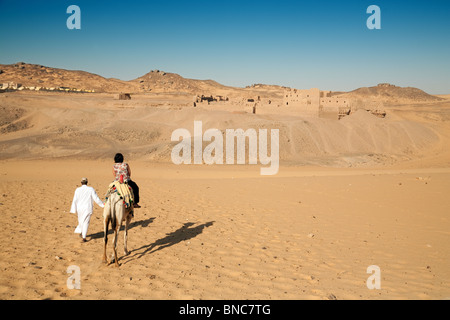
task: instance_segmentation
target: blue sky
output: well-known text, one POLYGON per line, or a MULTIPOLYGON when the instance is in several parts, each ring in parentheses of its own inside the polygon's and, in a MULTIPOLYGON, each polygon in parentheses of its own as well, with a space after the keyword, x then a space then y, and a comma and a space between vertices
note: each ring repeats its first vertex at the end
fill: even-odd
POLYGON ((431 93, 450 93, 450 0, 413 1, 394 0, 306 1, 196 1, 151 1, 84 1, 78 0, 34 1, 0 0, 0 63, 7 64, 21 61, 68 69, 82 70, 129 81, 155 69, 177 73, 187 78, 215 80, 223 84, 241 87, 255 83, 275 84, 299 88, 318 87, 325 90, 345 91, 386 82, 402 86, 414 86, 431 93), (374 4, 381 8, 381 30, 370 30, 366 27, 367 7, 374 4), (67 7, 74 4, 81 8, 81 30, 67 30, 67 7))

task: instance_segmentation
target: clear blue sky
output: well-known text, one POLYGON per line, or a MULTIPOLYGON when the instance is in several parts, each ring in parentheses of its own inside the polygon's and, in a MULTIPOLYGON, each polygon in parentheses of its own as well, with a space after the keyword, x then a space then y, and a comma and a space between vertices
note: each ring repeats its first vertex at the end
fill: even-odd
POLYGON ((450 0, 408 1, 404 0, 296 1, 256 1, 234 0, 222 1, 204 0, 175 1, 167 0, 151 1, 86 1, 82 0, 34 1, 0 0, 0 63, 7 64, 21 61, 68 69, 84 70, 108 77, 130 80, 156 69, 177 73, 187 78, 212 79, 224 84, 241 87, 255 83, 277 84, 298 88, 318 87, 325 90, 352 90, 362 86, 371 86, 381 82, 389 82, 397 85, 418 87, 430 93, 450 93, 450 0), (370 30, 366 28, 367 7, 374 4, 381 8, 381 30, 370 30), (67 7, 72 4, 78 5, 81 10, 81 30, 67 30, 67 7))

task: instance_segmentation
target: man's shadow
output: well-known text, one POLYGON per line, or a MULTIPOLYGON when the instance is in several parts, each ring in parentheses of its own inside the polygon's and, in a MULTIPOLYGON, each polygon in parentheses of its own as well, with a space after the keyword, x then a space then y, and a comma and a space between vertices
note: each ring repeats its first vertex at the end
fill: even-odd
MULTIPOLYGON (((144 228, 154 221, 155 217, 151 217, 153 218, 145 219, 147 220, 134 221, 129 224, 128 230, 129 230, 135 227, 140 226, 144 228)), ((104 238, 104 231, 101 231, 91 235, 90 234, 91 240, 94 239, 104 238)), ((108 235, 113 234, 114 231, 110 227, 108 231, 108 235)), ((123 232, 124 228, 124 225, 122 225, 120 229, 120 232, 123 232)))
POLYGON ((150 254, 163 249, 193 238, 197 236, 202 233, 205 228, 212 226, 215 221, 211 221, 206 223, 199 225, 195 227, 191 227, 195 224, 190 222, 186 223, 181 227, 173 232, 167 233, 165 237, 161 239, 157 240, 153 243, 149 244, 133 250, 130 254, 134 252, 134 253, 130 258, 136 257, 137 260, 147 254, 150 254))

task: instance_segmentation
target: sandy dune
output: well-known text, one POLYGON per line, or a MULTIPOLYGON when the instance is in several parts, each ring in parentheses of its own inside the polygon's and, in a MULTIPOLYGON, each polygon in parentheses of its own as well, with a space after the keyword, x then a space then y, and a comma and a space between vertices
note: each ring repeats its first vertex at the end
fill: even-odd
POLYGON ((450 105, 448 100, 417 104, 388 106, 385 120, 360 111, 340 121, 292 115, 276 107, 263 109, 253 116, 248 110, 228 110, 220 105, 214 109, 188 107, 188 96, 137 96, 130 101, 116 101, 108 94, 76 95, 3 93, 0 97, 2 112, 0 142, 0 210, 5 231, 1 233, 2 249, 0 253, 0 299, 445 299, 450 297, 449 241, 450 175, 450 105), (170 134, 177 127, 192 129, 194 120, 202 120, 205 128, 280 128, 281 167, 277 176, 260 177, 258 165, 226 166, 176 166, 170 162, 170 134), (73 194, 81 177, 86 176, 102 198, 111 179, 112 156, 122 151, 132 167, 134 179, 141 188, 142 208, 137 210, 129 234, 129 256, 122 255, 122 236, 119 240, 120 268, 101 264, 103 238, 101 209, 96 206, 85 244, 73 232, 77 217, 68 213, 73 194), (81 290, 67 289, 67 268, 72 265, 79 266, 81 271, 81 290), (369 290, 366 285, 370 265, 379 265, 381 272, 381 290, 369 290))
POLYGON ((427 156, 447 138, 441 136, 446 133, 449 101, 387 108, 388 115, 384 120, 362 110, 340 121, 302 116, 277 106, 267 106, 258 109, 258 115, 251 114, 249 107, 241 106, 219 105, 212 107, 191 107, 191 96, 145 95, 135 97, 130 101, 113 100, 113 95, 103 94, 62 94, 5 93, 0 96, 0 106, 6 116, 0 127, 1 131, 0 140, 1 159, 36 159, 72 156, 84 159, 108 159, 119 149, 133 159, 169 163, 172 144, 170 140, 171 134, 176 128, 186 128, 193 133, 193 121, 203 121, 203 131, 213 127, 221 130, 243 128, 278 128, 280 132, 280 160, 285 164, 351 166, 384 165, 427 156))
POLYGON ((0 299, 310 299, 441 299, 450 297, 448 260, 450 253, 448 246, 450 223, 448 215, 450 200, 446 193, 450 186, 450 169, 425 169, 405 170, 282 168, 276 177, 260 177, 258 171, 240 167, 177 167, 146 162, 131 162, 135 177, 142 190, 142 208, 137 211, 129 235, 129 255, 125 257, 121 254, 122 236, 119 240, 121 268, 101 265, 102 235, 101 209, 96 207, 86 243, 82 243, 74 232, 76 217, 68 213, 73 192, 81 176, 87 176, 100 195, 110 180, 110 161, 6 161, 2 164, 0 189, 1 207, 5 229, 2 235, 0 299), (381 268, 381 290, 370 290, 366 287, 367 269, 372 264, 381 268), (66 285, 69 265, 78 265, 81 270, 81 290, 69 290, 66 285))

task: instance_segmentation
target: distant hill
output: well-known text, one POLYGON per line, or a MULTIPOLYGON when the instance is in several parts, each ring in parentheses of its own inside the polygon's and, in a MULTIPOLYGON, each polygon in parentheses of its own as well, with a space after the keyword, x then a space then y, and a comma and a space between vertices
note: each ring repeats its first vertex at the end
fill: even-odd
MULTIPOLYGON (((20 62, 8 65, 0 64, 0 86, 4 83, 13 82, 26 87, 43 87, 48 88, 65 87, 111 93, 125 92, 134 93, 158 93, 165 92, 198 95, 222 95, 237 98, 241 98, 259 96, 271 99, 281 99, 286 87, 276 85, 256 84, 242 88, 226 86, 212 80, 202 80, 188 79, 176 74, 157 70, 153 70, 134 80, 126 81, 113 78, 105 78, 99 75, 83 71, 59 69, 41 65, 20 62)), ((430 95, 420 89, 408 87, 404 88, 385 83, 372 87, 364 87, 348 92, 333 92, 334 96, 348 97, 358 101, 376 101, 380 103, 406 103, 439 101, 444 99, 436 96, 430 95)))
POLYGON ((19 84, 24 87, 56 88, 61 87, 86 90, 98 92, 113 93, 125 92, 132 93, 174 93, 198 95, 222 95, 231 98, 252 98, 259 96, 271 99, 277 98, 281 99, 283 92, 283 87, 260 85, 242 88, 227 86, 221 84, 213 80, 198 80, 185 78, 177 74, 158 70, 152 70, 146 74, 136 79, 128 81, 112 78, 105 78, 99 75, 83 71, 54 68, 41 65, 18 62, 18 63, 6 65, 0 63, 0 89, 3 83, 12 83, 19 84))
POLYGON ((77 71, 54 68, 41 65, 29 64, 22 62, 8 65, 0 65, 0 83, 13 82, 30 87, 65 87, 94 90, 97 92, 108 92, 131 91, 135 91, 135 86, 125 81, 114 79, 108 79, 98 75, 83 71, 77 71))
POLYGON ((439 97, 431 95, 419 89, 411 87, 400 87, 386 83, 371 87, 363 87, 346 93, 338 92, 333 94, 342 97, 346 97, 354 99, 370 100, 389 103, 403 103, 426 102, 431 102, 445 100, 439 97))
POLYGON ((134 80, 128 81, 137 87, 140 92, 179 92, 197 94, 201 94, 216 93, 222 91, 236 90, 239 88, 229 87, 225 86, 213 80, 200 80, 188 79, 174 73, 170 73, 159 70, 151 70, 150 72, 134 80))
POLYGON ((118 92, 141 93, 159 93, 163 92, 178 93, 197 95, 224 95, 232 97, 237 97, 254 94, 257 90, 226 86, 212 80, 202 80, 188 79, 176 74, 157 70, 153 70, 142 76, 134 80, 126 81, 113 78, 105 78, 99 75, 83 71, 54 68, 41 65, 18 62, 18 63, 6 65, 0 63, 0 88, 3 83, 14 83, 19 84, 25 87, 31 87, 52 88, 63 87, 87 90, 95 90, 95 92, 118 93, 118 92))

